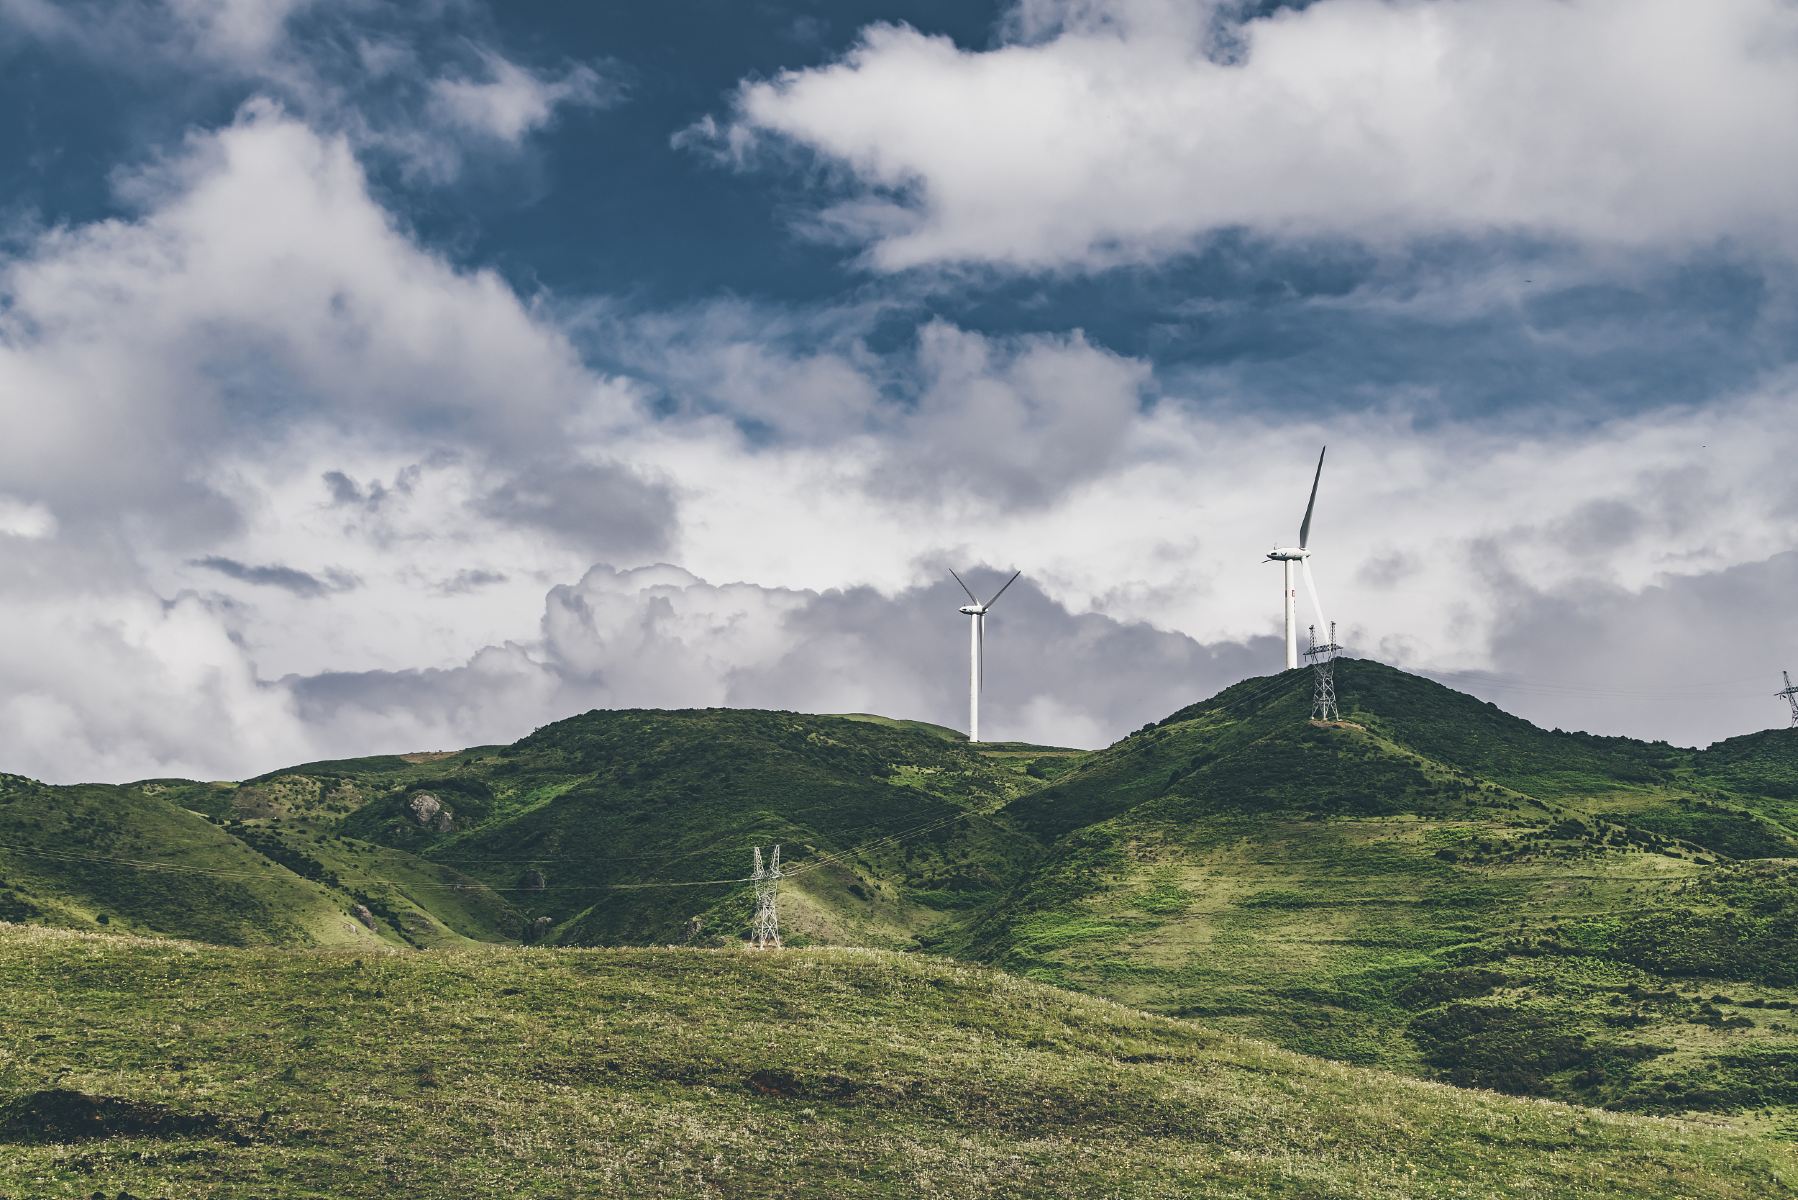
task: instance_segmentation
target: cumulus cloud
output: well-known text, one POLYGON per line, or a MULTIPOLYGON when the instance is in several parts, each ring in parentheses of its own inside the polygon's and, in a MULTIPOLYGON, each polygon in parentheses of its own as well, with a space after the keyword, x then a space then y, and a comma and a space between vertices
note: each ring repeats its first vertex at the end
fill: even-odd
POLYGON ((889 499, 931 497, 1038 507, 1052 502, 1115 465, 1134 419, 1152 400, 1151 364, 1097 346, 1082 333, 995 335, 971 331, 937 318, 922 322, 909 345, 879 354, 868 348, 860 328, 838 329, 752 319, 733 306, 672 318, 663 314, 624 321, 606 336, 630 367, 668 391, 686 417, 729 416, 762 444, 829 447, 840 462, 864 461, 866 484, 889 499))
POLYGON ((532 463, 509 475, 478 501, 482 514, 506 524, 538 527, 597 554, 617 553, 634 560, 654 553, 664 546, 677 517, 673 498, 665 487, 649 484, 636 472, 618 464, 551 459, 532 463))
POLYGON ((0 644, 0 757, 8 770, 60 782, 109 781, 164 775, 215 777, 234 774, 255 761, 292 761, 311 747, 287 694, 264 686, 216 606, 191 592, 168 600, 129 585, 131 567, 99 549, 78 550, 48 540, 14 552, 0 598, 8 635, 0 644))
MULTIPOLYGON (((269 104, 252 104, 229 128, 192 138, 182 152, 122 183, 142 215, 50 232, 20 259, 0 265, 0 414, 13 432, 0 447, 0 472, 24 502, 48 505, 68 521, 132 510, 169 534, 228 531, 237 517, 206 467, 242 447, 271 444, 310 422, 342 423, 373 437, 423 435, 440 447, 460 447, 507 470, 569 448, 563 418, 606 408, 608 383, 588 372, 562 333, 541 321, 495 273, 460 270, 418 247, 370 195, 362 169, 344 140, 319 135, 269 104)), ((581 484, 605 478, 606 507, 583 512, 582 542, 601 545, 614 529, 619 554, 653 548, 667 535, 671 511, 659 488, 592 452, 581 484)), ((554 503, 543 498, 535 508, 553 526, 554 503)))
POLYGON ((847 180, 847 195, 815 216, 820 226, 869 244, 871 262, 885 270, 970 261, 1024 269, 1097 265, 1178 251, 1217 229, 1246 228, 1281 237, 1401 238, 1509 232, 1614 245, 1706 245, 1722 238, 1798 250, 1798 219, 1784 199, 1798 186, 1798 152, 1785 118, 1798 102, 1798 10, 1783 0, 1512 0, 1327 0, 1231 20, 1232 6, 1163 0, 1029 0, 1014 13, 1004 41, 975 51, 901 25, 873 25, 840 61, 743 83, 728 118, 688 134, 744 164, 771 145, 804 150, 847 180))
POLYGON ((1037 336, 1001 342, 934 321, 920 330, 918 354, 922 393, 905 419, 899 453, 881 475, 882 486, 904 489, 923 487, 947 489, 1024 505, 1040 504, 1113 467, 1141 407, 1149 378, 1148 365, 1094 347, 1078 332, 1063 338, 1037 336))

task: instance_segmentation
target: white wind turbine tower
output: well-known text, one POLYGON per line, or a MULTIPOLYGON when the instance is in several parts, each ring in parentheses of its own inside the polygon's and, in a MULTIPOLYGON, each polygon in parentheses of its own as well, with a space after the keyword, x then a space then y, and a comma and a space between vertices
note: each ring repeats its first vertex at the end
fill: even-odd
POLYGON ((1296 595, 1294 587, 1294 562, 1299 565, 1319 626, 1328 628, 1309 566, 1308 539, 1326 447, 1320 453, 1310 498, 1301 524, 1298 547, 1275 547, 1268 555, 1266 561, 1279 561, 1283 567, 1283 597, 1286 670, 1298 667, 1298 650, 1296 620, 1296 595))
POLYGON ((970 695, 969 742, 979 742, 979 707, 983 676, 984 617, 999 597, 1021 574, 1021 570, 1016 573, 983 605, 957 573, 950 572, 972 602, 957 611, 970 616, 970 695))

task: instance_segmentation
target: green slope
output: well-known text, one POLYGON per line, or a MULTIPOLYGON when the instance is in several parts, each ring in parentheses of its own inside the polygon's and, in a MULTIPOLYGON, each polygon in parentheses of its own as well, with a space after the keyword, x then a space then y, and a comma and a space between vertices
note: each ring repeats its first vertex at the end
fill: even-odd
POLYGON ((992 762, 928 725, 736 710, 593 712, 546 727, 511 747, 436 764, 439 770, 396 787, 342 821, 341 831, 458 868, 512 898, 541 936, 578 944, 735 940, 747 916, 748 896, 749 848, 780 843, 790 869, 788 930, 794 938, 910 946, 1007 889, 1039 848, 986 815, 1034 780, 1020 769, 992 762))
POLYGON ((168 800, 157 785, 50 787, 14 776, 0 776, 0 918, 89 927, 104 924, 127 931, 199 938, 225 943, 374 944, 377 935, 355 920, 330 890, 259 854, 203 816, 168 800))
POLYGON ((727 710, 594 712, 548 726, 513 746, 309 763, 231 785, 159 779, 121 787, 50 789, 18 780, 17 819, 44 826, 19 841, 31 865, 0 877, 0 901, 15 918, 91 927, 101 910, 86 898, 97 887, 122 899, 111 915, 131 919, 128 928, 230 943, 259 940, 304 944, 363 932, 421 949, 474 941, 560 941, 581 944, 736 941, 747 918, 749 849, 782 844, 788 867, 783 918, 789 939, 906 947, 937 939, 1009 889, 1041 847, 988 815, 1076 752, 1017 747, 977 754, 954 732, 917 722, 727 710), (279 891, 265 898, 218 887, 246 872, 279 891))
POLYGON ((0 1027, 31 1034, 0 1060, 0 1195, 353 1197, 1026 1196, 1401 1198, 1759 1198, 1793 1194, 1798 1166, 1789 1147, 1725 1126, 1608 1114, 1452 1089, 1329 1063, 944 960, 869 951, 463 950, 422 955, 229 949, 0 926, 0 1027))
POLYGON ((1015 801, 1006 814, 1054 847, 1026 883, 982 922, 962 949, 1025 974, 1277 1040, 1295 1048, 1462 1083, 1642 1110, 1780 1108, 1798 1103, 1798 875, 1779 859, 1793 848, 1766 783, 1798 759, 1798 737, 1762 735, 1749 747, 1706 752, 1542 730, 1469 697, 1373 663, 1345 660, 1336 667, 1346 722, 1328 727, 1308 722, 1310 679, 1304 671, 1238 685, 1092 757, 1053 785, 1015 801))
POLYGON ((479 943, 738 945, 749 919, 748 848, 783 845, 782 923, 790 943, 932 949, 1335 1058, 1452 1082, 1641 1111, 1761 1111, 1772 1125, 1798 1124, 1798 733, 1770 730, 1700 751, 1540 729, 1473 698, 1369 661, 1337 664, 1346 722, 1311 724, 1307 672, 1246 681, 1096 754, 1010 744, 971 747, 954 730, 885 718, 723 710, 593 712, 548 726, 512 746, 306 764, 233 785, 157 779, 119 788, 47 788, 14 779, 0 787, 0 917, 92 929, 103 915, 117 928, 228 943, 316 944, 348 939, 435 950, 479 943))

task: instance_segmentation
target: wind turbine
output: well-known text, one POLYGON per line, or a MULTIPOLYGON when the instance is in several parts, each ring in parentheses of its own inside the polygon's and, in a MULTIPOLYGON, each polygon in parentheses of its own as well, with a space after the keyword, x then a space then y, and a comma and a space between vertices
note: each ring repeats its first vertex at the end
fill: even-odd
POLYGON ((1293 575, 1294 562, 1299 565, 1319 626, 1328 627, 1309 566, 1308 538, 1326 446, 1320 453, 1309 501, 1301 525, 1297 548, 1276 546, 1268 555, 1266 561, 1279 561, 1283 567, 1283 596, 1286 669, 1295 669, 1298 664, 1298 650, 1296 620, 1296 598, 1293 575))
POLYGON ((951 573, 971 601, 969 605, 961 606, 958 611, 970 616, 970 723, 969 742, 979 742, 979 704, 983 681, 984 617, 999 597, 1021 574, 1021 570, 1016 573, 983 605, 958 574, 951 569, 951 573))

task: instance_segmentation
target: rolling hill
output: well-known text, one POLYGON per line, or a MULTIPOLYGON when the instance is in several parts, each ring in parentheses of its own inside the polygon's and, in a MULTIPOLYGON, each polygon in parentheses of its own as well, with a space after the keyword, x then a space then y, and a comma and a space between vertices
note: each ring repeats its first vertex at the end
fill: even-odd
POLYGON ((561 1197, 576 1195, 850 1197, 1051 1195, 1369 1200, 1404 1197, 1752 1200, 1793 1193, 1798 1162, 1789 1146, 1712 1123, 1618 1115, 1455 1089, 1331 1063, 944 959, 862 950, 524 949, 479 946, 431 953, 219 947, 0 925, 0 1028, 37 1031, 0 1058, 0 1196, 561 1197))
POLYGON ((1640 1112, 1723 1111, 1798 1131, 1798 734, 1769 730, 1699 750, 1540 729, 1469 696, 1369 661, 1339 662, 1343 722, 1310 723, 1307 672, 1246 681, 1093 754, 1014 744, 970 746, 953 730, 884 718, 722 710, 592 712, 547 726, 513 745, 307 764, 232 785, 161 779, 119 787, 50 788, 9 777, 0 788, 0 918, 246 946, 448 948, 495 944, 732 946, 748 922, 748 848, 783 844, 782 920, 791 944, 925 949, 1330 1058, 1441 1081, 1640 1112))
POLYGON ((1765 733, 1703 751, 1540 729, 1477 700, 1369 661, 1337 664, 1342 723, 1309 723, 1310 682, 1304 671, 1240 684, 1084 760, 1062 778, 1008 805, 1006 816, 1051 847, 1026 882, 983 920, 960 951, 1026 975, 1326 1055, 1466 1084, 1638 1110, 1786 1108, 1798 1099, 1798 878, 1786 774, 1798 760, 1798 734, 1765 733))
POLYGON ((958 734, 921 723, 734 710, 590 713, 545 727, 512 746, 310 763, 232 785, 156 779, 123 786, 49 787, 10 777, 0 788, 0 902, 12 918, 241 944, 265 941, 304 945, 374 938, 420 948, 469 942, 654 943, 731 940, 745 920, 750 847, 780 843, 796 872, 788 884, 790 923, 802 939, 907 947, 993 902, 1013 884, 1041 848, 991 814, 1078 754, 1011 744, 976 754, 958 734))

